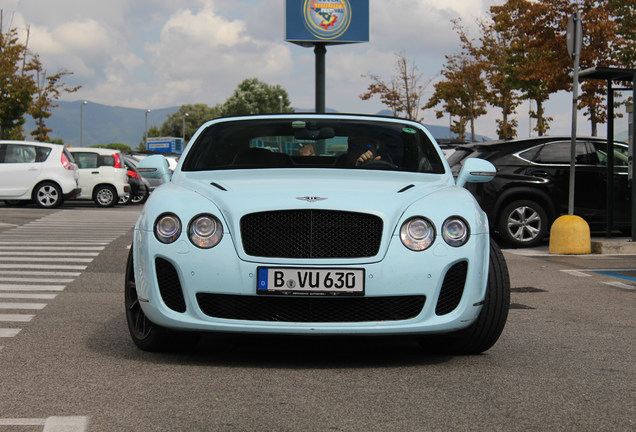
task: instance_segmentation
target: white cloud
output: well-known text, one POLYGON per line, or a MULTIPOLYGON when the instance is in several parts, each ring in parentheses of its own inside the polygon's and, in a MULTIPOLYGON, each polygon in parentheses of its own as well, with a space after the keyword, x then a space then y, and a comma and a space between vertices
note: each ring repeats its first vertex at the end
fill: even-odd
POLYGON ((171 95, 171 103, 189 103, 193 97, 205 99, 196 101, 213 105, 224 100, 243 78, 255 77, 268 82, 288 74, 293 66, 290 49, 286 44, 254 39, 249 35, 244 20, 230 20, 217 14, 211 1, 198 11, 186 10, 176 12, 163 25, 158 42, 148 44, 146 48, 147 60, 158 78, 163 82, 168 81, 173 85, 177 82, 184 93, 171 95))
MULTIPOLYGON (((315 59, 313 50, 285 42, 283 32, 284 0, 85 0, 0 0, 6 26, 10 23, 24 32, 28 24, 31 29, 29 47, 38 53, 49 72, 66 69, 74 73, 65 80, 70 85, 82 85, 80 92, 62 96, 69 100, 84 99, 105 104, 154 109, 189 103, 205 103, 212 105, 224 101, 244 78, 255 77, 270 84, 279 84, 288 91, 294 107, 313 108, 315 101, 314 75, 315 59)), ((358 96, 365 91, 370 81, 360 75, 373 72, 388 80, 394 75, 395 53, 402 53, 417 65, 425 82, 440 71, 447 55, 459 50, 459 41, 450 19, 460 17, 472 36, 476 38, 475 19, 486 15, 489 6, 501 0, 370 0, 370 43, 328 47, 326 61, 326 106, 341 111, 374 113, 384 109, 378 98, 362 102, 358 96)), ((556 97, 547 107, 549 116, 556 118, 552 131, 567 132, 565 122, 571 108, 567 98, 556 97)), ((494 108, 489 115, 478 120, 478 133, 494 136, 496 112, 494 108)), ((527 109, 521 108, 517 115, 521 129, 528 130, 527 109)), ((432 110, 425 113, 425 122, 448 125, 448 118, 435 119, 432 110)))

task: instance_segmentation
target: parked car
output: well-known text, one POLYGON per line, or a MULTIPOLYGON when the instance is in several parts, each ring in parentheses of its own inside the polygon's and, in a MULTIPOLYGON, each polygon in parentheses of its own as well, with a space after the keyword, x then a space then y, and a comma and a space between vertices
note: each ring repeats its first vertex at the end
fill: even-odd
POLYGON ((455 181, 438 145, 422 124, 402 119, 355 115, 313 114, 270 115, 221 118, 205 123, 193 137, 170 181, 169 165, 162 155, 149 156, 140 162, 137 169, 167 182, 151 194, 136 225, 125 277, 125 307, 130 336, 142 350, 159 350, 174 342, 192 341, 201 331, 317 335, 414 335, 426 349, 465 354, 486 351, 496 342, 504 326, 509 306, 509 280, 505 261, 497 245, 489 240, 487 220, 473 196, 462 187, 466 182, 490 181, 496 170, 486 161, 471 158, 455 181))
MULTIPOLYGON (((165 157, 169 164, 169 168, 171 173, 176 169, 180 155, 176 153, 156 152, 147 151, 145 152, 140 152, 125 154, 130 158, 137 164, 146 157, 155 154, 160 154, 165 157)), ((146 174, 142 172, 140 175, 148 182, 149 186, 149 192, 151 192, 157 187, 162 184, 163 184, 163 180, 159 178, 155 178, 146 174)))
MULTIPOLYGON (((527 247, 539 244, 545 239, 554 220, 561 215, 568 213, 571 137, 539 137, 473 144, 457 147, 448 160, 454 171, 458 172, 464 162, 470 158, 476 157, 491 161, 497 168, 497 175, 493 181, 485 184, 467 186, 488 216, 491 228, 508 244, 517 247, 527 247)), ((607 224, 606 198, 607 178, 607 141, 601 138, 577 138, 576 150, 574 213, 584 219, 592 229, 604 229, 607 224)), ((631 196, 628 185, 628 145, 618 142, 614 146, 614 175, 611 180, 614 186, 614 212, 613 227, 627 231, 631 228, 631 196)))
POLYGON ((131 188, 131 192, 119 198, 119 204, 140 204, 145 203, 150 192, 150 186, 148 180, 141 176, 136 167, 137 161, 131 157, 123 154, 123 158, 127 171, 128 182, 131 188))
POLYGON ((124 166, 120 152, 116 150, 100 148, 78 147, 69 149, 79 167, 79 182, 82 192, 76 199, 93 200, 99 207, 110 207, 116 205, 120 197, 130 193, 130 186, 127 179, 127 172, 124 166))
POLYGON ((81 191, 78 183, 79 173, 72 156, 62 145, 38 142, 16 141, 0 141, 0 199, 13 203, 23 203, 34 202, 39 208, 56 208, 66 199, 75 198, 81 191))

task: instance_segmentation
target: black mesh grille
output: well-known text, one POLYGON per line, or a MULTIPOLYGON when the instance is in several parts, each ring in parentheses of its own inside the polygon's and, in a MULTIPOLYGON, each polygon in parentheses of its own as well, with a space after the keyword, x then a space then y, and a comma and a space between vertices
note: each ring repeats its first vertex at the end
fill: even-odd
POLYGON ((162 298, 167 307, 177 312, 186 312, 186 307, 182 290, 177 272, 174 266, 167 260, 160 258, 156 258, 155 263, 159 290, 162 298))
POLYGON ((443 282, 436 308, 436 313, 438 316, 447 314, 453 311, 458 305, 463 294, 466 279, 468 264, 465 260, 452 266, 447 272, 443 282))
POLYGON ((377 255, 381 240, 383 223, 381 218, 370 214, 324 210, 290 210, 286 211, 275 211, 247 214, 241 220, 241 234, 245 253, 252 256, 287 258, 346 258, 369 257, 377 255))
POLYGON ((406 296, 351 298, 319 297, 288 297, 224 295, 205 293, 198 293, 196 297, 200 308, 206 315, 217 318, 253 321, 300 322, 356 322, 404 320, 416 317, 421 311, 426 300, 426 296, 406 296))

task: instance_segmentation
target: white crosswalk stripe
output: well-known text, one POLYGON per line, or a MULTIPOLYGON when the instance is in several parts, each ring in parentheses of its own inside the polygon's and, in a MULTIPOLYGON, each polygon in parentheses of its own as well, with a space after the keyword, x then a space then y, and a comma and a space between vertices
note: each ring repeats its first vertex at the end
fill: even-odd
POLYGON ((138 213, 119 209, 88 209, 84 210, 62 210, 22 225, 0 232, 0 324, 0 339, 17 337, 23 326, 35 317, 34 313, 46 307, 48 301, 52 301, 71 283, 75 280, 106 247, 112 241, 129 232, 138 217, 138 213))

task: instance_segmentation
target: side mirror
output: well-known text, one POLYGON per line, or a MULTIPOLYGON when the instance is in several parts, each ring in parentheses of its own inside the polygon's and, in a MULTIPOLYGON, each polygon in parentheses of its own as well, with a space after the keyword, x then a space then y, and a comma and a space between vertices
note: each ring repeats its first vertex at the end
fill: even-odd
POLYGON ((146 177, 162 179, 163 183, 168 183, 170 180, 170 173, 169 164, 166 158, 161 155, 151 155, 141 160, 137 166, 137 170, 141 173, 144 173, 146 177))
POLYGON ((470 158, 465 161, 456 181, 456 185, 462 187, 467 183, 479 183, 488 182, 493 179, 497 171, 493 164, 485 160, 477 158, 470 158))

